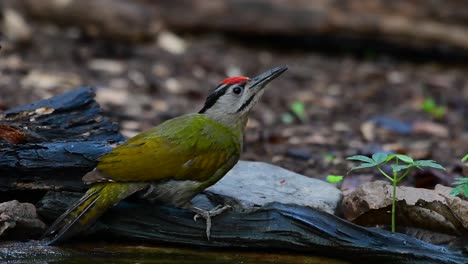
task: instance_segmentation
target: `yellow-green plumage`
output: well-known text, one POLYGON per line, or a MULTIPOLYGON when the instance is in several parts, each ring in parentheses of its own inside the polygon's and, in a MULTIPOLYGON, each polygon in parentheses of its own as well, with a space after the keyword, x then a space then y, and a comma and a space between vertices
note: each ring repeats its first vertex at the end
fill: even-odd
POLYGON ((96 182, 79 201, 50 227, 46 234, 57 234, 53 242, 65 239, 85 229, 104 213, 107 209, 130 195, 153 184, 157 185, 172 180, 186 180, 195 181, 201 184, 175 193, 176 197, 163 197, 165 201, 171 202, 179 207, 190 201, 192 197, 217 181, 235 165, 239 158, 241 150, 242 135, 241 131, 234 131, 204 115, 198 114, 191 114, 169 120, 152 129, 138 135, 101 157, 98 165, 94 171, 84 176, 83 181, 92 183, 96 182))
MULTIPOLYGON (((240 155, 241 149, 241 132, 236 133, 210 118, 200 114, 191 114, 169 120, 152 129, 134 137, 101 158, 97 169, 108 176, 112 181, 152 181, 172 179, 185 180, 183 179, 195 180, 203 182, 209 179, 219 167, 224 165, 231 157, 240 155)), ((235 164, 225 164, 233 166, 235 164)))

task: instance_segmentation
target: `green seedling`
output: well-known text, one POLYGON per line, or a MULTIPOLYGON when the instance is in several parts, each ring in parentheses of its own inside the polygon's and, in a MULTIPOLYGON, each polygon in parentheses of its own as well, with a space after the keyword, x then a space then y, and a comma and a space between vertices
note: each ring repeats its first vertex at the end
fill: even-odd
POLYGON ((327 154, 323 155, 324 160, 327 162, 332 162, 336 159, 335 155, 331 154, 327 154))
MULTIPOLYGON (((468 178, 464 178, 460 177, 461 178, 456 178, 455 182, 452 183, 452 185, 459 185, 456 187, 451 190, 450 195, 455 196, 462 195, 466 197, 468 197, 468 178)), ((462 162, 464 162, 468 161, 468 154, 461 159, 462 162)))
POLYGON ((445 116, 446 112, 446 108, 443 106, 437 105, 437 104, 433 98, 428 98, 424 100, 421 106, 421 109, 425 112, 431 114, 434 118, 439 119, 443 118, 445 116))
POLYGON ((461 161, 464 162, 468 161, 468 154, 466 154, 462 159, 461 161))
POLYGON ((296 100, 290 106, 290 113, 282 113, 281 118, 282 122, 286 124, 290 124, 294 122, 295 116, 302 122, 306 122, 307 121, 307 117, 305 109, 305 105, 303 102, 296 100))
POLYGON ((343 180, 343 176, 339 175, 327 175, 326 179, 327 181, 328 182, 334 184, 341 182, 343 180))
POLYGON ((451 190, 450 195, 455 196, 462 195, 466 197, 468 197, 468 178, 456 178, 455 182, 452 183, 452 185, 459 185, 456 187, 451 190))
POLYGON ((295 114, 302 122, 305 122, 307 118, 305 108, 305 104, 301 101, 294 101, 291 105, 291 112, 295 114))
POLYGON ((392 232, 395 232, 396 227, 395 220, 396 198, 396 187, 399 182, 404 179, 413 168, 423 169, 421 168, 426 167, 445 170, 444 167, 432 160, 414 160, 409 156, 398 154, 375 153, 370 157, 359 155, 348 157, 347 160, 358 161, 362 162, 358 166, 352 167, 350 171, 367 168, 375 168, 393 184, 392 200, 391 223, 392 232), (392 169, 391 176, 381 168, 385 165, 389 165, 392 169))

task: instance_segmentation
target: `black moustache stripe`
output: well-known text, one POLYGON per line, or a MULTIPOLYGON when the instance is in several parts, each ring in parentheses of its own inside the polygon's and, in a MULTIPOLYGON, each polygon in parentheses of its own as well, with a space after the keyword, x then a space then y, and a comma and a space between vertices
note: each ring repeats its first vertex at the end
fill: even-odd
POLYGON ((204 113, 215 104, 218 99, 225 94, 227 90, 231 85, 224 85, 224 88, 222 84, 216 88, 210 93, 205 102, 205 104, 203 108, 198 112, 200 113, 204 113))
POLYGON ((254 94, 252 94, 249 98, 237 111, 237 112, 241 112, 243 110, 251 103, 254 98, 256 94, 255 92, 254 94))

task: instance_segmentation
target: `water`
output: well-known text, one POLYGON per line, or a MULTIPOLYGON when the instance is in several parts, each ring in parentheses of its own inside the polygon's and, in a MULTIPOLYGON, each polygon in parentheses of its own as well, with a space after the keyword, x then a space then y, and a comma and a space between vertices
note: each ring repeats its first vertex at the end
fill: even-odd
POLYGON ((327 263, 336 264, 348 263, 347 262, 321 257, 290 254, 290 253, 279 254, 238 251, 209 251, 202 249, 198 250, 183 248, 164 247, 158 246, 126 245, 97 243, 77 244, 71 244, 66 246, 60 247, 47 246, 40 242, 27 242, 23 243, 11 242, 5 242, 0 245, 0 262, 12 264, 20 263, 49 264, 86 264, 95 263, 118 264, 144 264, 149 263, 160 264, 164 263, 197 264, 217 263, 222 264, 240 263, 245 264, 273 263, 292 264, 298 263, 315 264, 323 264, 327 263))

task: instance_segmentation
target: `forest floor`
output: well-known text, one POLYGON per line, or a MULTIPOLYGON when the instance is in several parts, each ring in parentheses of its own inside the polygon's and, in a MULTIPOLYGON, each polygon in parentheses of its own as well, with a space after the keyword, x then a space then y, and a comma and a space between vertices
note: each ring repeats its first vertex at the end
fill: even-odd
MULTIPOLYGON (((344 158, 357 154, 370 154, 381 151, 398 152, 420 159, 433 159, 447 168, 447 172, 415 172, 402 184, 431 189, 437 182, 448 186, 461 172, 461 159, 468 151, 468 124, 465 120, 468 113, 468 67, 425 58, 418 60, 367 50, 358 56, 345 52, 333 53, 303 48, 290 48, 267 41, 259 43, 214 34, 181 35, 162 34, 156 42, 132 44, 86 38, 74 29, 61 29, 48 25, 35 25, 33 37, 30 43, 19 45, 2 41, 0 53, 0 110, 33 102, 83 85, 97 87, 97 99, 109 116, 119 123, 125 136, 131 136, 170 118, 199 110, 207 93, 228 75, 239 75, 253 76, 271 67, 284 64, 290 69, 270 85, 264 97, 251 114, 245 137, 246 144, 242 159, 269 162, 311 177, 324 179, 329 174, 345 175, 352 165, 344 158), (293 103, 299 109, 291 110, 293 103)), ((379 177, 369 171, 347 177, 341 189, 353 188, 362 183, 379 177)))

